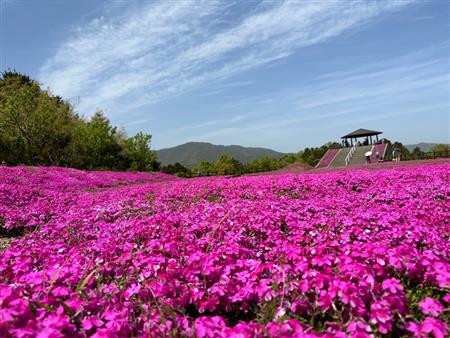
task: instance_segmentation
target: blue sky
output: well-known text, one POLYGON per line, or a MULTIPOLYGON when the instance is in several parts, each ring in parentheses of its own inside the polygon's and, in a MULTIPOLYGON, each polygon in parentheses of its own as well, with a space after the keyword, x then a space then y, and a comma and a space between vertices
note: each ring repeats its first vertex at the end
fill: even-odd
POLYGON ((449 104, 449 2, 445 1, 235 1, 143 1, 1 0, 1 68, 15 70, 31 75, 54 93, 72 101, 80 114, 87 116, 101 108, 115 125, 122 126, 130 135, 140 131, 153 134, 152 147, 157 149, 192 141, 269 147, 280 151, 293 152, 308 146, 318 146, 360 127, 384 131, 384 137, 408 144, 420 142, 450 142, 449 104))

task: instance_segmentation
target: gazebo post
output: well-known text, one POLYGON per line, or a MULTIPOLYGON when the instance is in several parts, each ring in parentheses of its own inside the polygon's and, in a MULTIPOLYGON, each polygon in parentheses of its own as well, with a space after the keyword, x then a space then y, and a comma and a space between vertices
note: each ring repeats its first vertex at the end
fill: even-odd
POLYGON ((373 143, 372 140, 372 136, 370 134, 370 145, 374 144, 373 143))
POLYGON ((376 136, 376 142, 378 143, 379 142, 378 137, 378 133, 376 136))

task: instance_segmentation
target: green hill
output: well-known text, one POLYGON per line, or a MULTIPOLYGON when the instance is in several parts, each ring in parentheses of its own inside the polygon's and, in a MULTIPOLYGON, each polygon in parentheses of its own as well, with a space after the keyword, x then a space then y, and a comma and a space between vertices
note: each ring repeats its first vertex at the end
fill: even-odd
POLYGON ((231 145, 227 146, 221 145, 214 145, 210 143, 202 142, 189 142, 178 146, 157 150, 158 160, 163 166, 179 162, 185 167, 192 168, 201 161, 214 161, 218 159, 221 154, 230 155, 242 163, 245 163, 265 156, 277 159, 282 157, 284 153, 265 148, 251 147, 245 147, 237 145, 231 145))
POLYGON ((440 143, 427 143, 421 142, 421 143, 409 145, 405 145, 405 146, 409 151, 413 151, 413 150, 415 147, 419 147, 422 151, 426 152, 431 151, 431 149, 435 146, 439 144, 440 143))

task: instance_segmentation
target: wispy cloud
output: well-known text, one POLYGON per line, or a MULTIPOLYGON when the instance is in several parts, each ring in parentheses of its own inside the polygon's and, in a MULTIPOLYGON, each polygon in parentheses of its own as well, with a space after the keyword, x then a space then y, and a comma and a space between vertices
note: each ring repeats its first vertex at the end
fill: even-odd
POLYGON ((232 121, 223 122, 222 127, 211 130, 204 130, 200 138, 208 140, 221 139, 229 139, 236 135, 255 135, 276 130, 297 130, 297 132, 308 129, 311 122, 321 125, 320 131, 339 126, 386 120, 399 116, 413 116, 419 113, 441 111, 444 118, 440 123, 445 125, 449 123, 448 118, 449 101, 448 86, 450 82, 448 59, 437 55, 437 48, 386 60, 382 63, 375 63, 319 77, 306 86, 296 86, 269 94, 248 97, 242 100, 235 100, 230 106, 233 111, 240 111, 244 107, 253 107, 237 124, 232 121), (262 110, 266 113, 255 120, 254 113, 262 110))
POLYGON ((82 113, 90 113, 97 107, 105 108, 112 115, 172 97, 205 84, 215 83, 286 57, 303 47, 322 42, 349 30, 361 27, 382 14, 400 9, 409 4, 409 1, 335 1, 303 2, 295 1, 241 4, 210 0, 202 1, 185 1, 146 3, 131 7, 119 15, 97 18, 86 25, 75 29, 64 43, 60 45, 54 56, 43 65, 40 71, 40 80, 57 94, 69 98, 78 96, 82 98, 79 109, 82 113))

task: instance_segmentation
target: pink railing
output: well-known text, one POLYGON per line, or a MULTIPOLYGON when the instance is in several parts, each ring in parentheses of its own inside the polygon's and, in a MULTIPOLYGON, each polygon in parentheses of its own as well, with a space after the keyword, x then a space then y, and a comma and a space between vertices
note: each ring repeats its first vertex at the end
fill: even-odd
POLYGON ((336 155, 339 150, 340 149, 329 149, 322 158, 316 166, 317 168, 320 167, 326 167, 332 162, 336 155))

